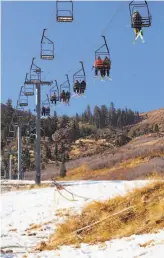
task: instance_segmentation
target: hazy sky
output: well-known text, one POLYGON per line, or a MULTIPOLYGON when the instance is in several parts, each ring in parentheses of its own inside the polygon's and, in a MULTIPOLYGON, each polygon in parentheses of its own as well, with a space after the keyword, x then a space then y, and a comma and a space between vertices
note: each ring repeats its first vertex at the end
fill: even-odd
MULTIPOLYGON (((74 21, 71 23, 56 23, 56 2, 2 2, 2 103, 5 103, 8 98, 12 98, 14 106, 19 96, 20 88, 24 82, 26 72, 28 72, 32 61, 32 57, 36 57, 36 64, 44 70, 43 78, 47 80, 57 80, 60 85, 65 81, 65 73, 68 73, 72 87, 73 78, 73 74, 80 69, 80 65, 79 61, 83 60, 86 73, 87 85, 86 98, 71 99, 71 106, 67 107, 63 105, 59 105, 56 109, 57 113, 70 115, 78 112, 82 112, 89 103, 92 107, 96 105, 109 104, 112 100, 116 106, 122 108, 126 107, 141 111, 146 111, 159 108, 164 107, 164 27, 164 19, 163 15, 164 11, 164 2, 149 2, 149 6, 152 17, 152 27, 144 29, 144 38, 146 43, 142 44, 139 38, 135 46, 133 43, 134 35, 130 25, 129 2, 82 2, 76 1, 74 4, 74 21), (92 68, 94 61, 94 51, 103 44, 103 39, 99 36, 103 33, 106 37, 111 56, 112 66, 111 75, 113 80, 104 82, 100 80, 95 80, 92 68), (47 36, 55 43, 55 59, 51 61, 40 60, 40 42, 43 28, 47 28, 47 36)), ((49 86, 43 86, 41 96, 44 101, 46 98, 46 93, 49 94, 49 86)), ((33 110, 35 107, 35 97, 29 97, 29 108, 33 110)))

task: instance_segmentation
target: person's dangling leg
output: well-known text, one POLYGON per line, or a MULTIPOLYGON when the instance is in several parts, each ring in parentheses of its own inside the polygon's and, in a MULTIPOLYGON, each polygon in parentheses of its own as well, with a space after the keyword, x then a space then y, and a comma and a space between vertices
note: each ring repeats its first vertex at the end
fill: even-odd
POLYGON ((142 43, 145 43, 143 36, 143 32, 142 28, 140 28, 139 33, 139 35, 142 41, 142 43))
POLYGON ((98 68, 96 66, 95 71, 95 76, 98 76, 98 68))
POLYGON ((135 39, 134 39, 133 43, 136 43, 137 38, 138 34, 138 29, 136 28, 134 28, 135 39))
POLYGON ((100 70, 101 77, 104 77, 105 75, 105 70, 106 69, 102 68, 100 70))

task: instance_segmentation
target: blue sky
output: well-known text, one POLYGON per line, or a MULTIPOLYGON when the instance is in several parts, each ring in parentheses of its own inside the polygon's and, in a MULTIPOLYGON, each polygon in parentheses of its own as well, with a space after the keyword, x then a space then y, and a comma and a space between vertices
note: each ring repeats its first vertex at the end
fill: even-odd
MULTIPOLYGON (((164 31, 163 27, 164 21, 163 15, 164 11, 164 2, 149 2, 149 6, 152 17, 152 27, 144 29, 144 38, 146 43, 142 45, 140 38, 134 46, 133 42, 134 36, 133 31, 130 27, 130 19, 128 2, 123 2, 120 6, 120 2, 82 2, 76 1, 74 4, 74 21, 71 23, 56 23, 56 2, 2 2, 2 93, 1 100, 4 104, 8 98, 12 99, 15 106, 19 95, 20 88, 24 82, 26 72, 28 72, 32 61, 32 57, 36 57, 36 64, 44 70, 43 78, 47 80, 57 80, 59 84, 65 82, 65 73, 68 73, 72 86, 73 74, 80 69, 80 65, 79 61, 83 60, 86 73, 87 85, 86 98, 71 99, 71 103, 70 108, 60 104, 56 109, 58 114, 66 114, 71 115, 77 112, 81 113, 89 103, 91 107, 104 104, 109 105, 112 100, 116 107, 124 108, 126 107, 143 112, 164 107, 164 31), (111 75, 113 80, 104 82, 94 79, 94 72, 92 68, 94 61, 94 51, 103 44, 103 39, 99 36, 103 33, 106 37, 111 56, 112 66, 111 75), (40 59, 40 39, 44 28, 47 28, 47 36, 55 43, 55 59, 52 61, 45 61, 40 59), (109 23, 118 8, 120 10, 109 25, 109 23)), ((44 101, 47 93, 49 94, 49 86, 43 86, 41 96, 44 101)), ((32 111, 35 107, 35 97, 29 97, 29 107, 32 111)), ((54 107, 51 108, 53 113, 54 107)))

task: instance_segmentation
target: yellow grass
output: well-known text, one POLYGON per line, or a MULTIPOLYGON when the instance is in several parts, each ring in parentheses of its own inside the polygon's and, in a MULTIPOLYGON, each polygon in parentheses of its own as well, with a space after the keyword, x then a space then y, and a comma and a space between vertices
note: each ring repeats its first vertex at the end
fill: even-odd
POLYGON ((124 196, 119 196, 104 202, 94 202, 85 207, 80 215, 75 215, 71 216, 62 224, 57 227, 56 233, 52 235, 47 243, 43 242, 35 249, 39 250, 52 250, 64 245, 74 245, 79 246, 80 243, 86 243, 93 244, 107 241, 116 238, 127 237, 136 234, 142 234, 156 232, 159 230, 164 228, 164 182, 160 181, 156 181, 141 189, 136 189, 124 196), (98 221, 99 221, 96 225, 91 225, 98 221))
MULTIPOLYGON (((119 166, 111 168, 106 168, 93 170, 89 169, 87 165, 83 165, 77 168, 75 168, 69 171, 67 175, 64 179, 65 180, 72 180, 87 179, 91 176, 93 177, 99 175, 103 175, 108 174, 111 172, 116 171, 122 168, 134 168, 143 163, 145 163, 150 159, 146 158, 139 157, 132 159, 130 159, 128 160, 120 163, 119 166)), ((60 178, 61 177, 57 178, 60 179, 60 178)))
POLYGON ((10 190, 10 191, 25 190, 37 189, 50 187, 50 184, 46 183, 45 184, 35 185, 37 184, 23 185, 13 185, 11 189, 10 190))
POLYGON ((136 145, 136 147, 149 145, 153 145, 157 143, 160 143, 162 141, 160 139, 157 139, 147 142, 139 144, 136 145))
POLYGON ((31 224, 30 227, 25 230, 25 231, 29 233, 30 232, 34 230, 40 230, 41 231, 43 226, 50 224, 54 222, 54 220, 50 220, 52 221, 48 221, 42 224, 31 224))

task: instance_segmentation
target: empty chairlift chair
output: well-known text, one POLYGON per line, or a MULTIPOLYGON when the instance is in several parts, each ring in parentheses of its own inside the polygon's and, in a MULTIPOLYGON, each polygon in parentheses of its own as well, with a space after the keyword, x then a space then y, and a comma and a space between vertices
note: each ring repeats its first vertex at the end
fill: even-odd
POLYGON ((56 3, 56 18, 57 22, 72 22, 73 20, 73 1, 59 1, 57 0, 56 3))
POLYGON ((67 74, 66 73, 67 80, 63 83, 60 85, 60 102, 70 103, 69 102, 71 96, 70 85, 70 83, 69 78, 67 74))
POLYGON ((17 128, 19 124, 17 114, 15 108, 12 116, 11 124, 12 124, 15 129, 16 126, 17 128))
POLYGON ((13 126, 14 125, 10 124, 9 133, 7 139, 8 142, 10 142, 14 139, 15 135, 15 131, 13 126))
POLYGON ((19 105, 19 100, 17 101, 16 112, 16 117, 18 118, 19 122, 23 117, 24 108, 20 106, 19 105))
POLYGON ((22 86, 20 91, 18 104, 20 107, 24 107, 28 106, 28 98, 24 93, 24 86, 22 86))
POLYGON ((80 61, 82 68, 73 75, 73 89, 75 93, 80 94, 84 94, 85 88, 86 90, 86 77, 84 68, 83 63, 84 62, 80 61))
POLYGON ((133 1, 129 3, 129 8, 131 20, 131 26, 132 28, 145 27, 150 27, 151 25, 152 18, 150 13, 147 1, 133 1))
POLYGON ((54 81, 55 83, 51 85, 50 90, 50 100, 53 105, 54 102, 56 106, 56 102, 60 100, 59 91, 58 85, 56 80, 54 81))
POLYGON ((34 63, 35 57, 34 59, 33 57, 32 62, 30 69, 30 78, 29 82, 26 82, 27 85, 27 83, 29 84, 33 84, 40 83, 41 79, 41 68, 40 68, 36 65, 34 63))
POLYGON ((41 59, 46 60, 53 60, 54 58, 54 44, 50 39, 45 36, 45 33, 46 29, 44 29, 43 32, 41 40, 41 51, 40 55, 41 59))
POLYGON ((33 96, 34 94, 34 84, 31 84, 29 79, 28 78, 28 73, 27 73, 25 78, 24 87, 24 95, 27 96, 33 96))

